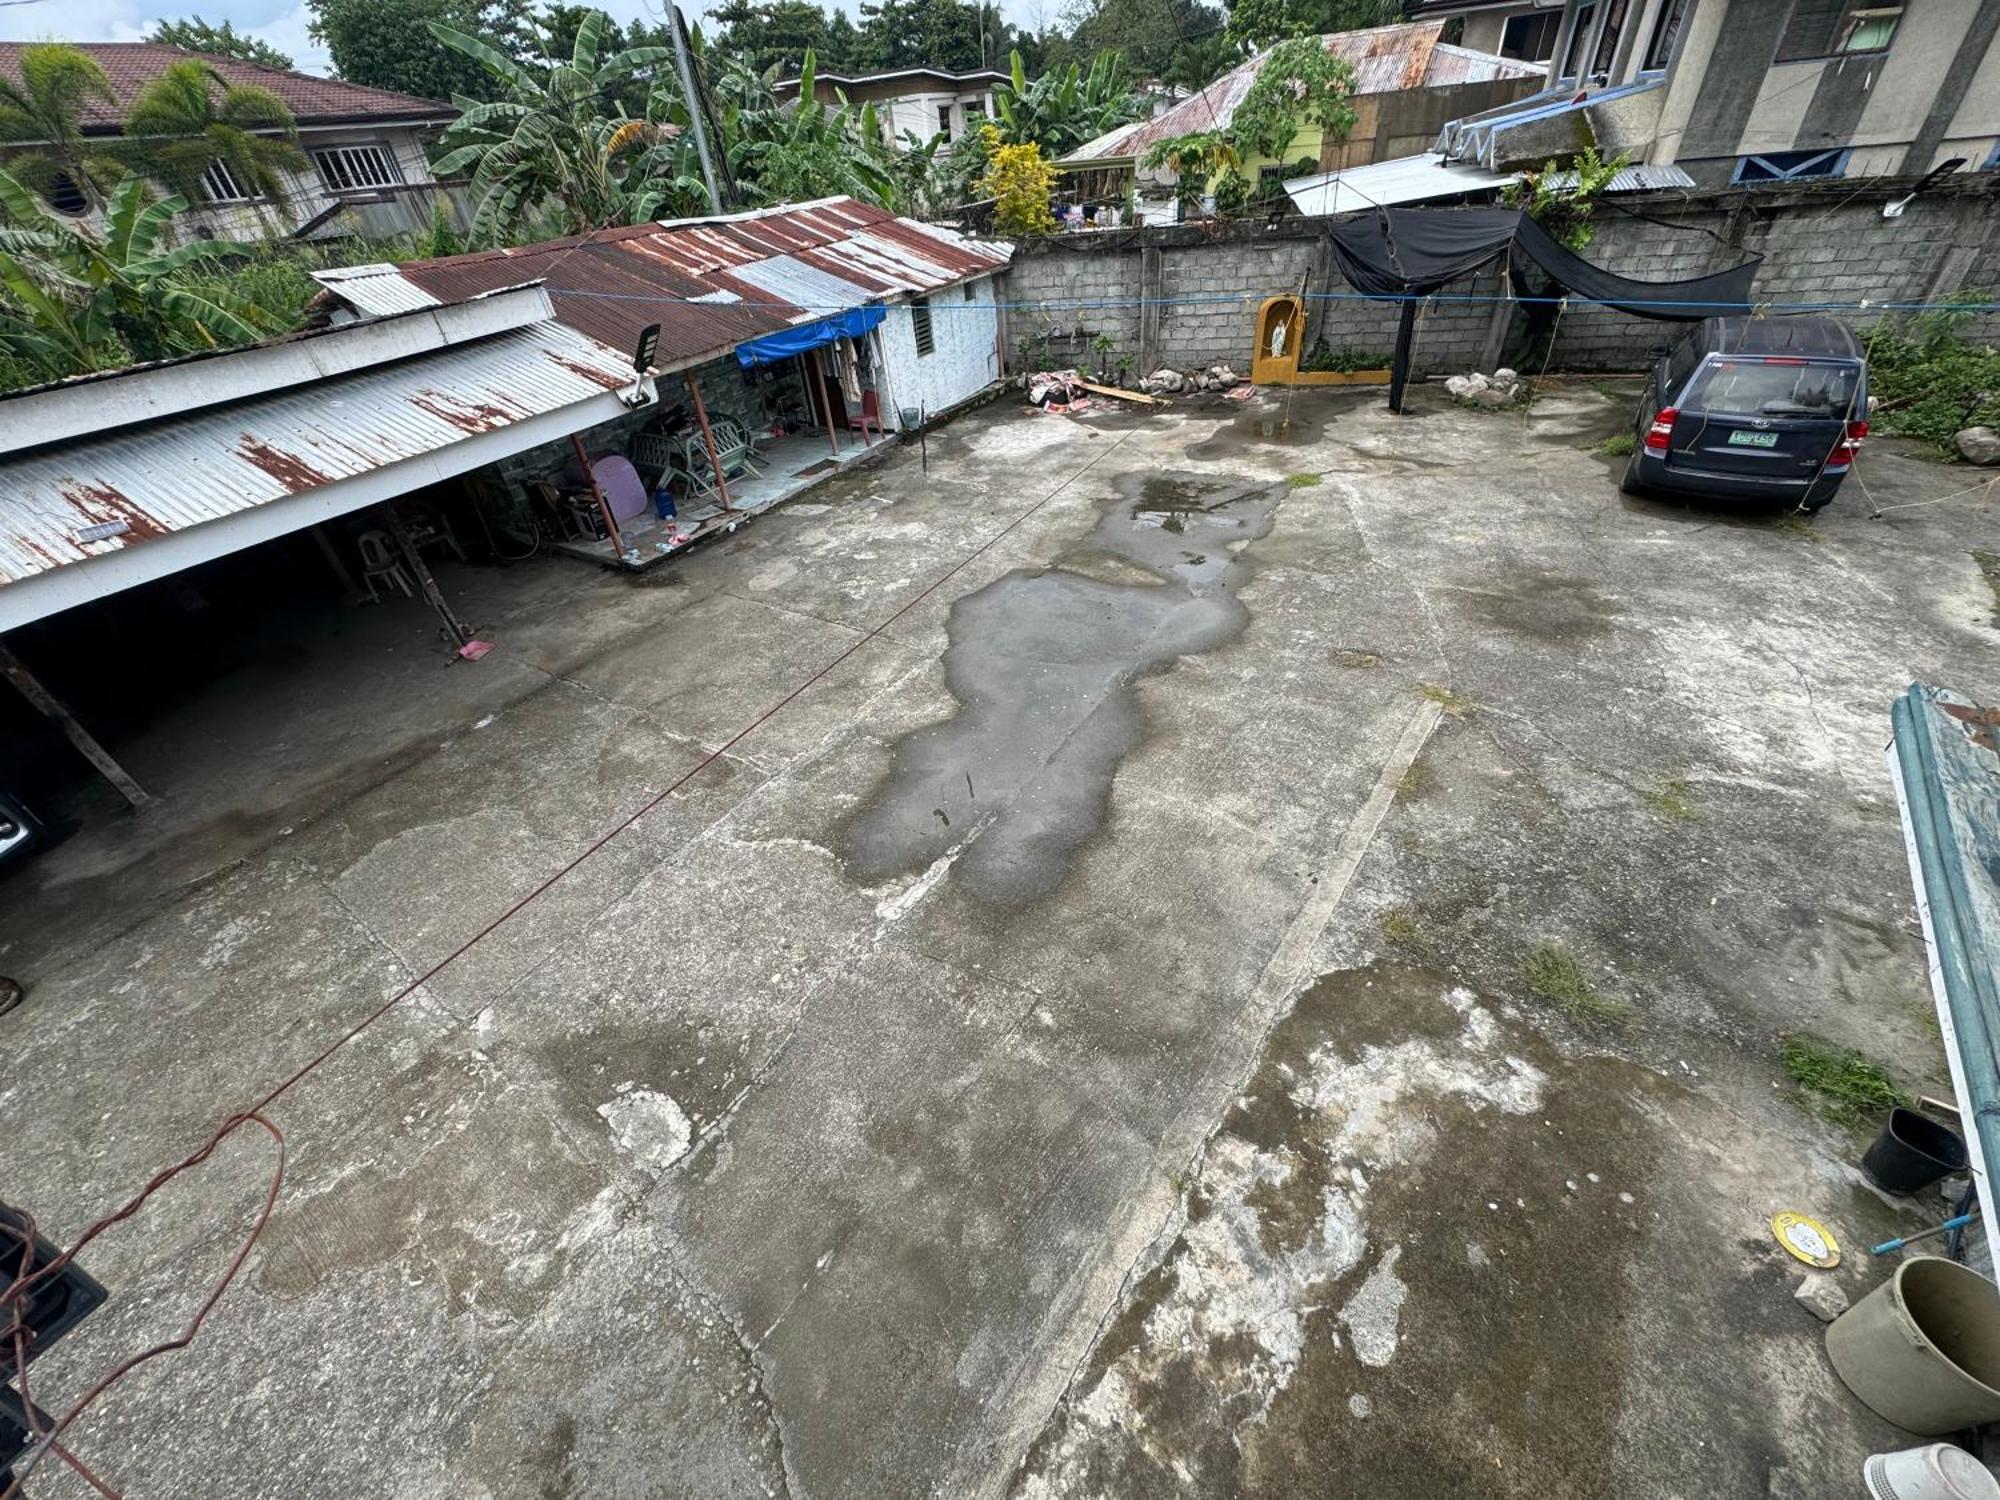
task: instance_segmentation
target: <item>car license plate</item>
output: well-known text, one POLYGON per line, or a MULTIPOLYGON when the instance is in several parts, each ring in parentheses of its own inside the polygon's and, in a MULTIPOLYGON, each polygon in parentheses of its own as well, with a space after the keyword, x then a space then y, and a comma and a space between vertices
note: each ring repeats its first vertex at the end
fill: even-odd
POLYGON ((1760 448, 1774 448, 1779 435, 1775 432, 1763 432, 1743 430, 1734 430, 1728 434, 1727 445, 1760 448))

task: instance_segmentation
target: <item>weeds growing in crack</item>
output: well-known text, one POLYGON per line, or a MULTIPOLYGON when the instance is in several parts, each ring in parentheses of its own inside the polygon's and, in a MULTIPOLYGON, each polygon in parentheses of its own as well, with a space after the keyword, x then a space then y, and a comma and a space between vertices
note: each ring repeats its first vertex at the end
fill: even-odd
POLYGON ((1406 905, 1400 905, 1386 910, 1380 916, 1380 929, 1384 940, 1393 945, 1408 948, 1416 946, 1422 936, 1418 915, 1414 908, 1406 905))
POLYGON ((1554 1003, 1574 1020, 1585 1022, 1621 1022, 1630 1015, 1630 1007, 1621 1001, 1601 993, 1593 986, 1573 955, 1560 943, 1545 940, 1530 950, 1523 963, 1523 977, 1531 992, 1554 1003))
POLYGON ((1835 1123, 1855 1125, 1898 1104, 1906 1104, 1909 1098, 1896 1084, 1883 1066, 1854 1049, 1837 1045, 1811 1033, 1799 1033, 1783 1039, 1781 1057, 1785 1070, 1797 1086, 1800 1101, 1835 1123))
POLYGON ((1285 482, 1290 489, 1298 489, 1317 486, 1322 483, 1323 476, 1317 473, 1301 472, 1288 475, 1285 482))
POLYGON ((1446 714, 1460 718, 1479 706, 1470 698, 1459 694, 1443 684, 1425 681, 1417 686, 1418 695, 1439 705, 1446 714))
POLYGON ((1672 775, 1661 780, 1655 787, 1640 790, 1641 798, 1647 807, 1658 816, 1674 821, 1693 821, 1699 817, 1700 809, 1685 778, 1678 775, 1672 775))
POLYGON ((1618 433, 1605 438, 1595 446, 1595 451, 1606 457, 1628 457, 1635 451, 1636 439, 1632 433, 1618 433))

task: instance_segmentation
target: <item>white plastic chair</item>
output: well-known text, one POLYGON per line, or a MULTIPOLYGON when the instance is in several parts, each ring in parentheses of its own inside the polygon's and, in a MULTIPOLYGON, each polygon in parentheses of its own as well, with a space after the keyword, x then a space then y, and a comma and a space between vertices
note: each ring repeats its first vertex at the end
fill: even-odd
POLYGON ((399 589, 407 597, 414 597, 414 589, 397 556, 389 533, 381 530, 370 530, 360 534, 357 543, 363 564, 363 581, 372 602, 381 602, 375 581, 380 578, 399 589))

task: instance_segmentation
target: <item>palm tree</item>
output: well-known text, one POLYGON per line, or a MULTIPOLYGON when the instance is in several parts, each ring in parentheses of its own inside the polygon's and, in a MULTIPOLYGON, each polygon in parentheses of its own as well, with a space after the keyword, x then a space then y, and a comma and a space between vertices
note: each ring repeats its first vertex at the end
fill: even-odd
POLYGON ((690 202, 689 184, 699 193, 673 113, 677 106, 663 78, 652 80, 645 119, 630 118, 618 102, 619 87, 637 71, 671 57, 665 46, 630 47, 600 60, 601 43, 611 23, 602 11, 592 11, 580 23, 569 59, 538 66, 517 61, 477 38, 432 21, 429 28, 441 43, 481 64, 498 86, 498 97, 484 101, 458 96, 460 116, 443 134, 446 152, 433 166, 440 179, 471 169, 472 238, 487 245, 512 241, 546 217, 558 234, 575 234, 655 216, 662 208, 690 202))
POLYGON ((0 141, 29 148, 8 153, 1 164, 10 175, 46 197, 66 197, 65 186, 81 196, 84 208, 102 207, 103 197, 98 178, 117 175, 117 169, 92 154, 83 132, 82 114, 92 100, 112 105, 116 97, 103 67, 79 49, 62 43, 36 43, 21 48, 19 81, 0 73, 0 141))
POLYGON ((140 91, 123 122, 127 148, 140 166, 158 176, 185 201, 202 202, 212 199, 203 178, 218 165, 245 195, 283 206, 289 195, 284 173, 308 164, 297 143, 296 123, 290 111, 272 91, 256 86, 230 83, 211 64, 193 59, 173 63, 140 91))
POLYGON ((0 205, 8 222, 0 230, 0 349, 41 366, 51 375, 68 375, 117 363, 127 355, 146 361, 253 339, 278 330, 277 321, 248 299, 228 293, 205 294, 191 285, 192 273, 213 260, 248 253, 242 245, 202 240, 161 248, 175 215, 188 206, 178 195, 153 200, 143 180, 128 176, 109 193, 102 237, 69 220, 53 217, 19 180, 0 170, 0 205))

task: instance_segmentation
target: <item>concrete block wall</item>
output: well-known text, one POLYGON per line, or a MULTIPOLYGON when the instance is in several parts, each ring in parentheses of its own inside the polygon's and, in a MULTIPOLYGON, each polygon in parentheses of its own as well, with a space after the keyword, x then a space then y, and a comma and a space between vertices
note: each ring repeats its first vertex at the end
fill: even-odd
MULTIPOLYGON (((1007 275, 1009 366, 1016 368, 1023 339, 1033 343, 1030 361, 1042 368, 1095 365, 1090 341, 1101 332, 1136 360, 1144 343, 1153 363, 1185 369, 1216 362, 1248 368, 1257 307, 1266 296, 1297 289, 1310 272, 1311 334, 1333 346, 1387 351, 1394 346, 1396 306, 1363 299, 1339 281, 1320 221, 1287 219, 1273 222, 1125 230, 1023 242, 1007 275), (1140 299, 1158 301, 1149 341, 1140 299)), ((1635 196, 1601 208, 1587 259, 1617 273, 1649 281, 1702 276, 1761 253, 1754 295, 1770 303, 1919 303, 1962 290, 2000 291, 2000 193, 1988 173, 1924 193, 1896 219, 1884 219, 1882 206, 1910 190, 1910 183, 1635 196)), ((1675 337, 1674 325, 1574 303, 1562 312, 1548 368, 1573 371, 1629 371, 1645 366, 1648 349, 1675 337)), ((1476 368, 1487 343, 1499 277, 1491 273, 1451 286, 1421 306, 1414 362, 1419 375, 1476 368)), ((2000 341, 2000 315, 1987 314, 1967 324, 1966 336, 2000 341)), ((1517 315, 1504 359, 1521 355, 1525 320, 1517 315)), ((1876 320, 1864 310, 1839 314, 1861 330, 1876 320)))

